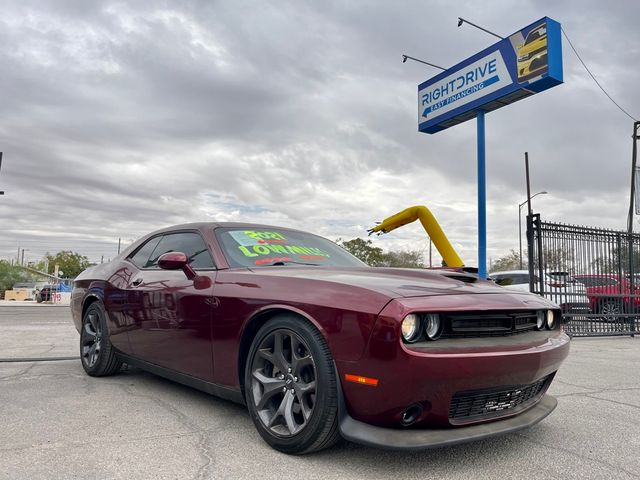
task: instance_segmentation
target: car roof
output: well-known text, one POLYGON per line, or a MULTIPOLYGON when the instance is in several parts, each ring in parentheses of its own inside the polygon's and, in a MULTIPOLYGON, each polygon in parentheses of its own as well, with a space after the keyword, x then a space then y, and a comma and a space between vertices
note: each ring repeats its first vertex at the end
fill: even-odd
POLYGON ((600 278, 604 277, 609 278, 617 278, 618 276, 617 274, 603 273, 599 274, 575 274, 574 277, 579 278, 583 278, 587 277, 594 278, 600 278))
POLYGON ((150 233, 149 235, 176 230, 189 230, 211 228, 239 228, 246 229, 244 228, 276 229, 283 229, 308 233, 294 228, 282 226, 277 226, 265 224, 238 222, 194 222, 190 223, 187 223, 169 226, 162 228, 150 233))

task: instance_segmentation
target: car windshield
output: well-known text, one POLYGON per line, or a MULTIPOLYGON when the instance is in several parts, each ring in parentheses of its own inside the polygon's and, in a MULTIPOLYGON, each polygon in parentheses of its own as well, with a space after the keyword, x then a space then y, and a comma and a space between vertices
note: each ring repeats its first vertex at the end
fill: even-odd
POLYGON ((366 265, 342 248, 327 239, 303 232, 273 228, 256 228, 252 229, 220 228, 215 230, 216 236, 230 265, 234 267, 265 267, 277 265, 295 265, 349 267, 361 267, 366 265))
POLYGON ((528 45, 532 43, 536 40, 538 39, 545 34, 546 34, 546 28, 543 26, 540 27, 531 31, 528 35, 525 42, 525 45, 528 45))

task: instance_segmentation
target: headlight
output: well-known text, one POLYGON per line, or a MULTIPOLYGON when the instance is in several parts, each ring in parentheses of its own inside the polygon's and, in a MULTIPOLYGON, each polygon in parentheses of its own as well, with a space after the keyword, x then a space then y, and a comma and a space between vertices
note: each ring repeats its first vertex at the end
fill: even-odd
POLYGON ((547 310, 546 315, 546 323, 549 330, 553 330, 555 326, 556 322, 554 312, 551 310, 547 310))
POLYGON ((529 58, 529 54, 524 54, 526 55, 519 56, 518 59, 519 62, 525 61, 529 58))
POLYGON ((442 332, 442 322, 440 316, 437 314, 431 314, 426 314, 426 321, 425 330, 426 336, 428 340, 437 340, 440 336, 442 332))
POLYGON ((537 318, 536 329, 539 330, 544 330, 545 328, 545 324, 546 320, 545 315, 545 311, 540 310, 536 312, 537 318))
POLYGON ((401 328, 403 339, 407 342, 413 342, 419 338, 420 334, 420 330, 421 324, 420 317, 415 314, 408 314, 404 319, 402 323, 401 328))

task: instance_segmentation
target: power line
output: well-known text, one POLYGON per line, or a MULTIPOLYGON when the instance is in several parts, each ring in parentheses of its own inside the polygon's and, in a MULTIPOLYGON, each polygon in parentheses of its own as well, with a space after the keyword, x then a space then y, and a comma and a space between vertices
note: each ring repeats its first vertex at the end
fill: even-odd
POLYGON ((597 85, 602 91, 613 103, 613 104, 632 120, 637 122, 637 119, 630 114, 615 101, 607 92, 598 81, 582 59, 573 45, 565 31, 561 26, 562 33, 577 57, 585 69, 597 85))

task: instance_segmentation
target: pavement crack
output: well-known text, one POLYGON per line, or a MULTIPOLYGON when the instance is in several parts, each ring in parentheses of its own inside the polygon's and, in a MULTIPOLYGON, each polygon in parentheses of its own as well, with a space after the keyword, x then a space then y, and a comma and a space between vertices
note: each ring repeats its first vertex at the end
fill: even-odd
POLYGON ((587 397, 619 405, 626 406, 631 408, 640 410, 640 405, 637 405, 624 402, 611 399, 604 398, 595 396, 592 394, 586 394, 587 397))
POLYGON ((2 377, 0 377, 0 380, 5 381, 10 380, 15 378, 19 378, 25 375, 37 365, 36 363, 32 363, 32 364, 20 372, 6 376, 2 377))
POLYGON ((211 444, 209 432, 178 409, 171 404, 154 395, 142 394, 136 392, 128 385, 116 384, 124 390, 129 395, 135 397, 148 399, 160 406, 176 417, 180 424, 198 436, 198 446, 199 454, 205 463, 199 467, 194 479, 199 479, 210 478, 209 472, 214 462, 214 456, 211 450, 211 444))
MULTIPOLYGON (((587 396, 608 392, 609 393, 621 392, 632 391, 640 390, 640 387, 631 387, 627 388, 608 388, 594 389, 582 392, 575 392, 563 394, 553 394, 554 397, 558 398, 587 396)), ((581 388, 586 389, 589 387, 581 387, 577 385, 570 385, 581 388)), ((598 397, 592 397, 595 398, 600 398, 598 397)))
POLYGON ((209 434, 205 431, 201 431, 199 438, 198 448, 202 456, 206 459, 206 463, 199 468, 194 478, 196 480, 203 480, 211 477, 210 470, 214 462, 214 458, 213 453, 211 450, 211 438, 209 434))

